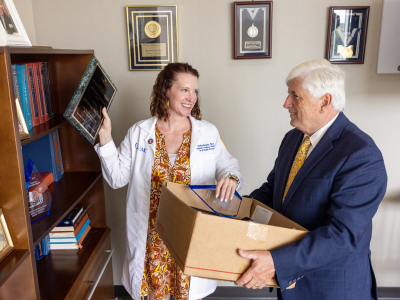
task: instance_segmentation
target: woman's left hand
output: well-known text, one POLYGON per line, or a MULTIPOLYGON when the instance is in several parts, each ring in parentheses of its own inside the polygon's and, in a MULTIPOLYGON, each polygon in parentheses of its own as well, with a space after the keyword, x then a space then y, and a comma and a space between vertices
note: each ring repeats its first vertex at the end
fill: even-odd
POLYGON ((216 196, 222 201, 228 201, 228 199, 232 200, 236 190, 237 184, 236 180, 235 180, 231 178, 221 178, 217 184, 216 187, 216 196))

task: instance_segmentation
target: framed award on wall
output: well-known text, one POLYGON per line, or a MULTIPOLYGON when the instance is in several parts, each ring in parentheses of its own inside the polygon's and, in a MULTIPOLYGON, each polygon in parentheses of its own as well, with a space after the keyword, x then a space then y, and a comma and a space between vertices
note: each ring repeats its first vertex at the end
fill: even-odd
POLYGON ((234 2, 234 59, 247 59, 270 58, 272 57, 272 1, 258 1, 248 2, 234 2))
POLYGON ((370 6, 336 6, 334 7, 330 7, 330 11, 327 42, 326 59, 332 63, 337 64, 363 64, 364 62, 366 40, 367 34, 369 12, 370 6))
POLYGON ((166 5, 164 6, 127 6, 126 10, 128 37, 129 58, 130 70, 136 70, 140 71, 151 70, 160 70, 169 63, 178 62, 178 43, 177 20, 177 5, 166 5))

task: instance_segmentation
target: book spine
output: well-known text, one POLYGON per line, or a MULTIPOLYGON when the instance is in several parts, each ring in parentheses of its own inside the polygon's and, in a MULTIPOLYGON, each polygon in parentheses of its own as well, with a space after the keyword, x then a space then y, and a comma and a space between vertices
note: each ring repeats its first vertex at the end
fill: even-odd
POLYGON ((54 179, 54 181, 58 181, 62 178, 58 170, 57 172, 57 161, 55 149, 57 149, 57 146, 55 142, 53 141, 55 140, 54 137, 56 137, 57 130, 48 135, 48 136, 50 140, 49 141, 51 153, 52 165, 52 171, 54 179))
POLYGON ((41 246, 43 255, 47 255, 49 254, 51 250, 50 241, 50 236, 49 234, 40 242, 41 246))
POLYGON ((42 64, 43 63, 39 62, 37 63, 36 64, 37 68, 38 86, 39 93, 41 97, 42 110, 44 111, 44 120, 47 121, 49 120, 48 110, 46 102, 45 93, 44 95, 43 81, 42 79, 43 75, 43 71, 42 64))
POLYGON ((75 223, 74 226, 75 230, 74 231, 74 235, 77 236, 79 232, 82 228, 88 219, 88 215, 86 212, 84 216, 80 221, 75 223))
POLYGON ((61 151, 59 137, 58 130, 56 131, 57 139, 57 145, 59 160, 60 174, 61 176, 65 173, 64 172, 63 164, 61 151))
POLYGON ((52 139, 54 150, 55 160, 56 164, 56 168, 58 176, 61 178, 62 173, 61 172, 60 154, 59 150, 58 141, 58 130, 56 130, 53 135, 52 138, 54 139, 52 139))
POLYGON ((36 96, 38 109, 39 111, 39 116, 40 124, 43 124, 45 121, 45 114, 44 109, 42 103, 42 96, 39 90, 39 72, 38 68, 37 63, 32 63, 34 76, 33 75, 34 81, 34 88, 36 96))
POLYGON ((46 184, 48 186, 52 183, 54 182, 54 178, 52 173, 50 172, 46 172, 44 173, 40 173, 40 176, 41 174, 43 180, 46 184))
POLYGON ((38 107, 38 103, 36 98, 34 82, 34 74, 33 67, 31 63, 27 64, 26 63, 27 76, 27 80, 29 91, 29 97, 32 115, 32 122, 33 126, 37 126, 40 125, 39 111, 38 107))
POLYGON ((82 248, 82 244, 90 230, 91 230, 91 226, 89 224, 85 231, 82 235, 78 242, 79 247, 82 248))
POLYGON ((46 96, 46 104, 48 105, 48 109, 49 117, 50 119, 54 117, 54 110, 52 102, 51 90, 50 79, 49 67, 47 62, 42 62, 43 74, 43 81, 44 89, 46 96))
POLYGON ((15 97, 17 98, 20 103, 21 103, 20 89, 19 87, 17 71, 16 65, 14 64, 15 65, 11 65, 12 71, 13 84, 15 97))
POLYGON ((21 99, 21 107, 23 112, 24 118, 26 122, 28 130, 32 129, 33 126, 32 123, 31 109, 30 105, 29 94, 27 81, 26 66, 24 65, 16 65, 19 86, 21 99))

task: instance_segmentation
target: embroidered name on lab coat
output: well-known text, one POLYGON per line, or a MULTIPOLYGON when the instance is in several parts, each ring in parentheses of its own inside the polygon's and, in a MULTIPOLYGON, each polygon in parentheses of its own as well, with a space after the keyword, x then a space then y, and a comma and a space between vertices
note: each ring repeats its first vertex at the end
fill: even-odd
POLYGON ((207 144, 197 145, 197 150, 202 152, 205 151, 210 151, 215 149, 215 144, 213 143, 209 143, 207 144))
POLYGON ((135 145, 136 150, 146 153, 146 152, 148 149, 143 147, 139 147, 137 142, 135 145))

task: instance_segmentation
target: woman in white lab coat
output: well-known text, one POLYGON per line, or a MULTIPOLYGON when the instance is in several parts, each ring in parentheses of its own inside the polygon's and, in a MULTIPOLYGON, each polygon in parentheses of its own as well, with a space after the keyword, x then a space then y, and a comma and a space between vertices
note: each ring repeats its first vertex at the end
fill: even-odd
POLYGON ((104 108, 103 113, 105 119, 99 134, 101 142, 94 147, 101 161, 104 178, 114 189, 128 185, 126 217, 127 227, 127 248, 122 277, 122 284, 135 300, 147 295, 150 300, 169 299, 171 293, 177 300, 200 299, 214 292, 217 285, 217 281, 185 276, 176 264, 154 228, 154 221, 160 197, 162 183, 166 180, 186 184, 217 184, 217 190, 221 199, 229 200, 233 196, 235 189, 242 187, 242 179, 237 160, 230 155, 222 141, 215 126, 206 121, 202 121, 198 97, 198 72, 189 65, 181 63, 173 63, 167 65, 159 74, 153 88, 150 110, 153 117, 135 124, 130 128, 124 140, 117 150, 111 136, 111 122, 104 108))

